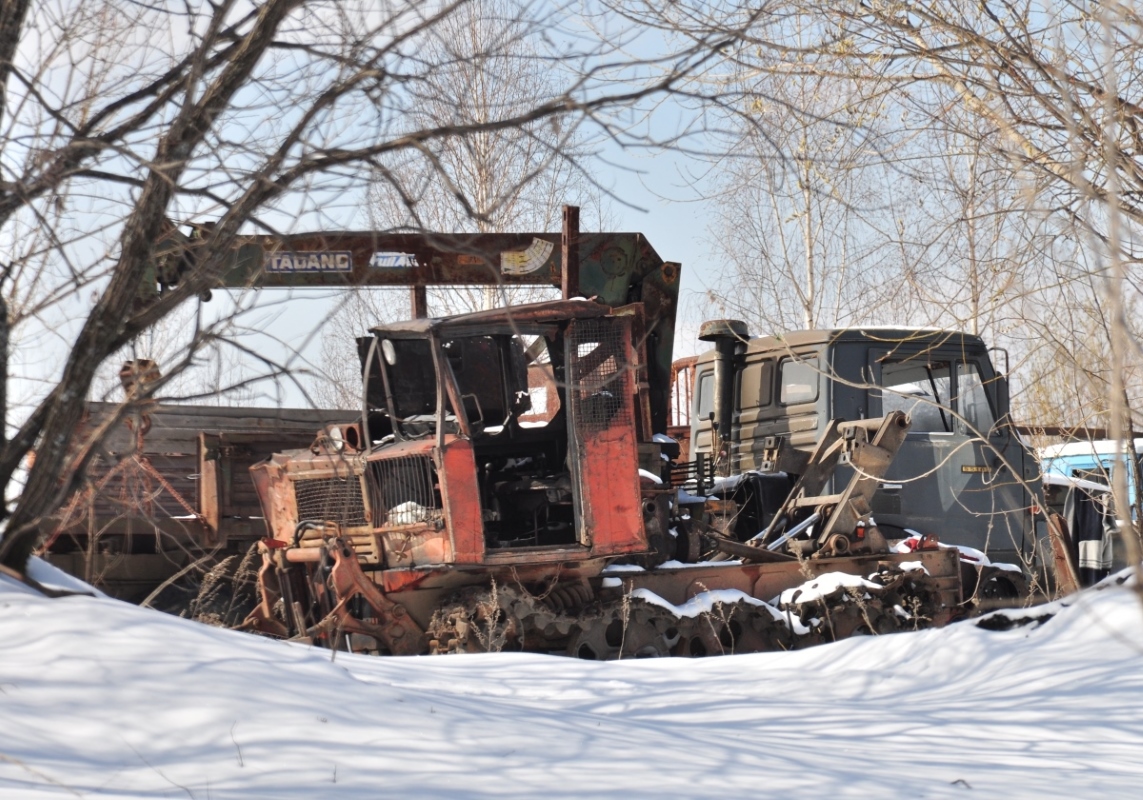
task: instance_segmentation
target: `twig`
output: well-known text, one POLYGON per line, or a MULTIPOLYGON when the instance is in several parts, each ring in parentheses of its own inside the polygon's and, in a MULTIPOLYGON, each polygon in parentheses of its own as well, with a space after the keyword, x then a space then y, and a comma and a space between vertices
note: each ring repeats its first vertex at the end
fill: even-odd
POLYGON ((244 766, 244 760, 242 755, 241 748, 234 735, 234 730, 237 724, 236 720, 232 725, 230 731, 230 737, 237 751, 237 761, 240 768, 244 766))

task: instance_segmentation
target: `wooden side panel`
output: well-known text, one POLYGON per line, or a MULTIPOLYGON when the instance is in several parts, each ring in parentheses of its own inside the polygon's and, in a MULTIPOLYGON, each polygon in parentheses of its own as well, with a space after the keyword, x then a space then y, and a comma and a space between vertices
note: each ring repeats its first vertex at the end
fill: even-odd
MULTIPOLYGON (((322 426, 355 421, 360 412, 339 410, 271 409, 236 407, 159 405, 147 408, 145 414, 130 415, 107 433, 102 446, 115 458, 97 459, 87 474, 92 493, 65 504, 58 523, 68 532, 84 535, 90 521, 95 529, 110 533, 122 526, 119 522, 137 517, 151 520, 165 530, 176 521, 189 531, 177 539, 209 548, 233 538, 246 539, 263 535, 262 510, 248 471, 253 464, 279 451, 308 447, 322 426), (196 513, 203 522, 189 520, 196 513)), ((78 442, 119 409, 117 403, 89 403, 74 436, 78 442)))
POLYGON ((221 525, 221 502, 219 461, 217 457, 209 457, 212 453, 217 455, 221 437, 215 434, 200 433, 198 439, 198 509, 208 530, 208 537, 213 540, 210 544, 217 542, 221 525))

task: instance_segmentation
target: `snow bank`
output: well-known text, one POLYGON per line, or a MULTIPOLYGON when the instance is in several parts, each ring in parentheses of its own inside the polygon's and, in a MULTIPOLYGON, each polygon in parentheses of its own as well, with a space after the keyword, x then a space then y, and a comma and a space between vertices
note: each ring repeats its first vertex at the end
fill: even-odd
POLYGON ((688 660, 674 659, 598 663, 526 654, 380 659, 331 653, 216 629, 95 596, 46 599, 0 579, 0 715, 0 796, 16 798, 274 798, 599 798, 886 797, 1136 797, 1143 782, 1143 615, 1134 594, 1114 584, 1026 613, 1029 623, 998 632, 965 622, 937 631, 852 639, 803 651, 688 660))
POLYGON ((46 587, 59 590, 83 593, 106 598, 107 595, 83 581, 39 558, 32 558, 29 562, 27 573, 28 577, 46 587))

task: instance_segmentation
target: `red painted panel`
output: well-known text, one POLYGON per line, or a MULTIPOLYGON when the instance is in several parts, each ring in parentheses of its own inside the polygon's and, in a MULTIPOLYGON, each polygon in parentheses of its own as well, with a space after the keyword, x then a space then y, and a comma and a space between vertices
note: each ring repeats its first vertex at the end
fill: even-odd
POLYGON ((574 436, 578 441, 582 523, 590 539, 593 556, 645 551, 646 547, 639 482, 634 399, 638 363, 631 342, 631 318, 622 318, 574 323, 570 358, 574 380, 572 417, 574 436), (620 407, 599 413, 617 400, 620 407))
POLYGON ((633 427, 629 426, 616 426, 584 439, 581 452, 583 468, 582 484, 593 555, 638 552, 646 549, 637 467, 638 459, 633 427))
POLYGON ((463 564, 481 563, 484 558, 484 534, 479 489, 473 449, 469 440, 447 437, 438 468, 446 523, 451 537, 454 563, 463 564))
POLYGON ((415 588, 427 578, 438 573, 411 570, 395 569, 384 571, 381 575, 382 589, 387 593, 393 593, 415 588))

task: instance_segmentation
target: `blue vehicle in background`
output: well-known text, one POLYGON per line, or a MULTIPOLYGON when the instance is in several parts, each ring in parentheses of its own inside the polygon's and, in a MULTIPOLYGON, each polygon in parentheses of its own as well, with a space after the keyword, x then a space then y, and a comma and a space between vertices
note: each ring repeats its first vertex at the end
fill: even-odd
MULTIPOLYGON (((1077 563, 1082 573, 1088 577, 1104 575, 1127 564, 1120 537, 1116 534, 1123 522, 1116 524, 1115 518, 1125 519, 1127 515, 1116 515, 1112 506, 1111 487, 1119 469, 1128 469, 1126 476, 1132 520, 1137 518, 1135 506, 1137 493, 1133 470, 1129 469, 1128 452, 1116 453, 1117 443, 1114 439, 1071 442, 1049 446, 1039 449, 1047 507, 1053 508, 1053 492, 1059 495, 1058 505, 1063 506, 1063 486, 1074 484, 1067 493, 1067 509, 1055 509, 1064 514, 1072 531, 1077 563), (1101 526, 1105 532, 1102 538, 1095 533, 1101 526), (1086 523, 1071 516, 1078 513, 1086 523), (1100 511, 1084 511, 1087 506, 1100 511), (1086 533, 1081 532, 1081 528, 1091 529, 1086 533)), ((1134 448, 1143 468, 1143 438, 1134 440, 1134 448)))
MULTIPOLYGON (((1113 487, 1117 468, 1127 466, 1127 453, 1122 454, 1116 462, 1116 440, 1098 440, 1072 442, 1044 447, 1039 452, 1043 472, 1093 482, 1113 487)), ((1129 501, 1134 507, 1136 494, 1132 471, 1128 470, 1127 477, 1129 501)), ((1143 438, 1134 440, 1136 454, 1143 454, 1143 438)))

